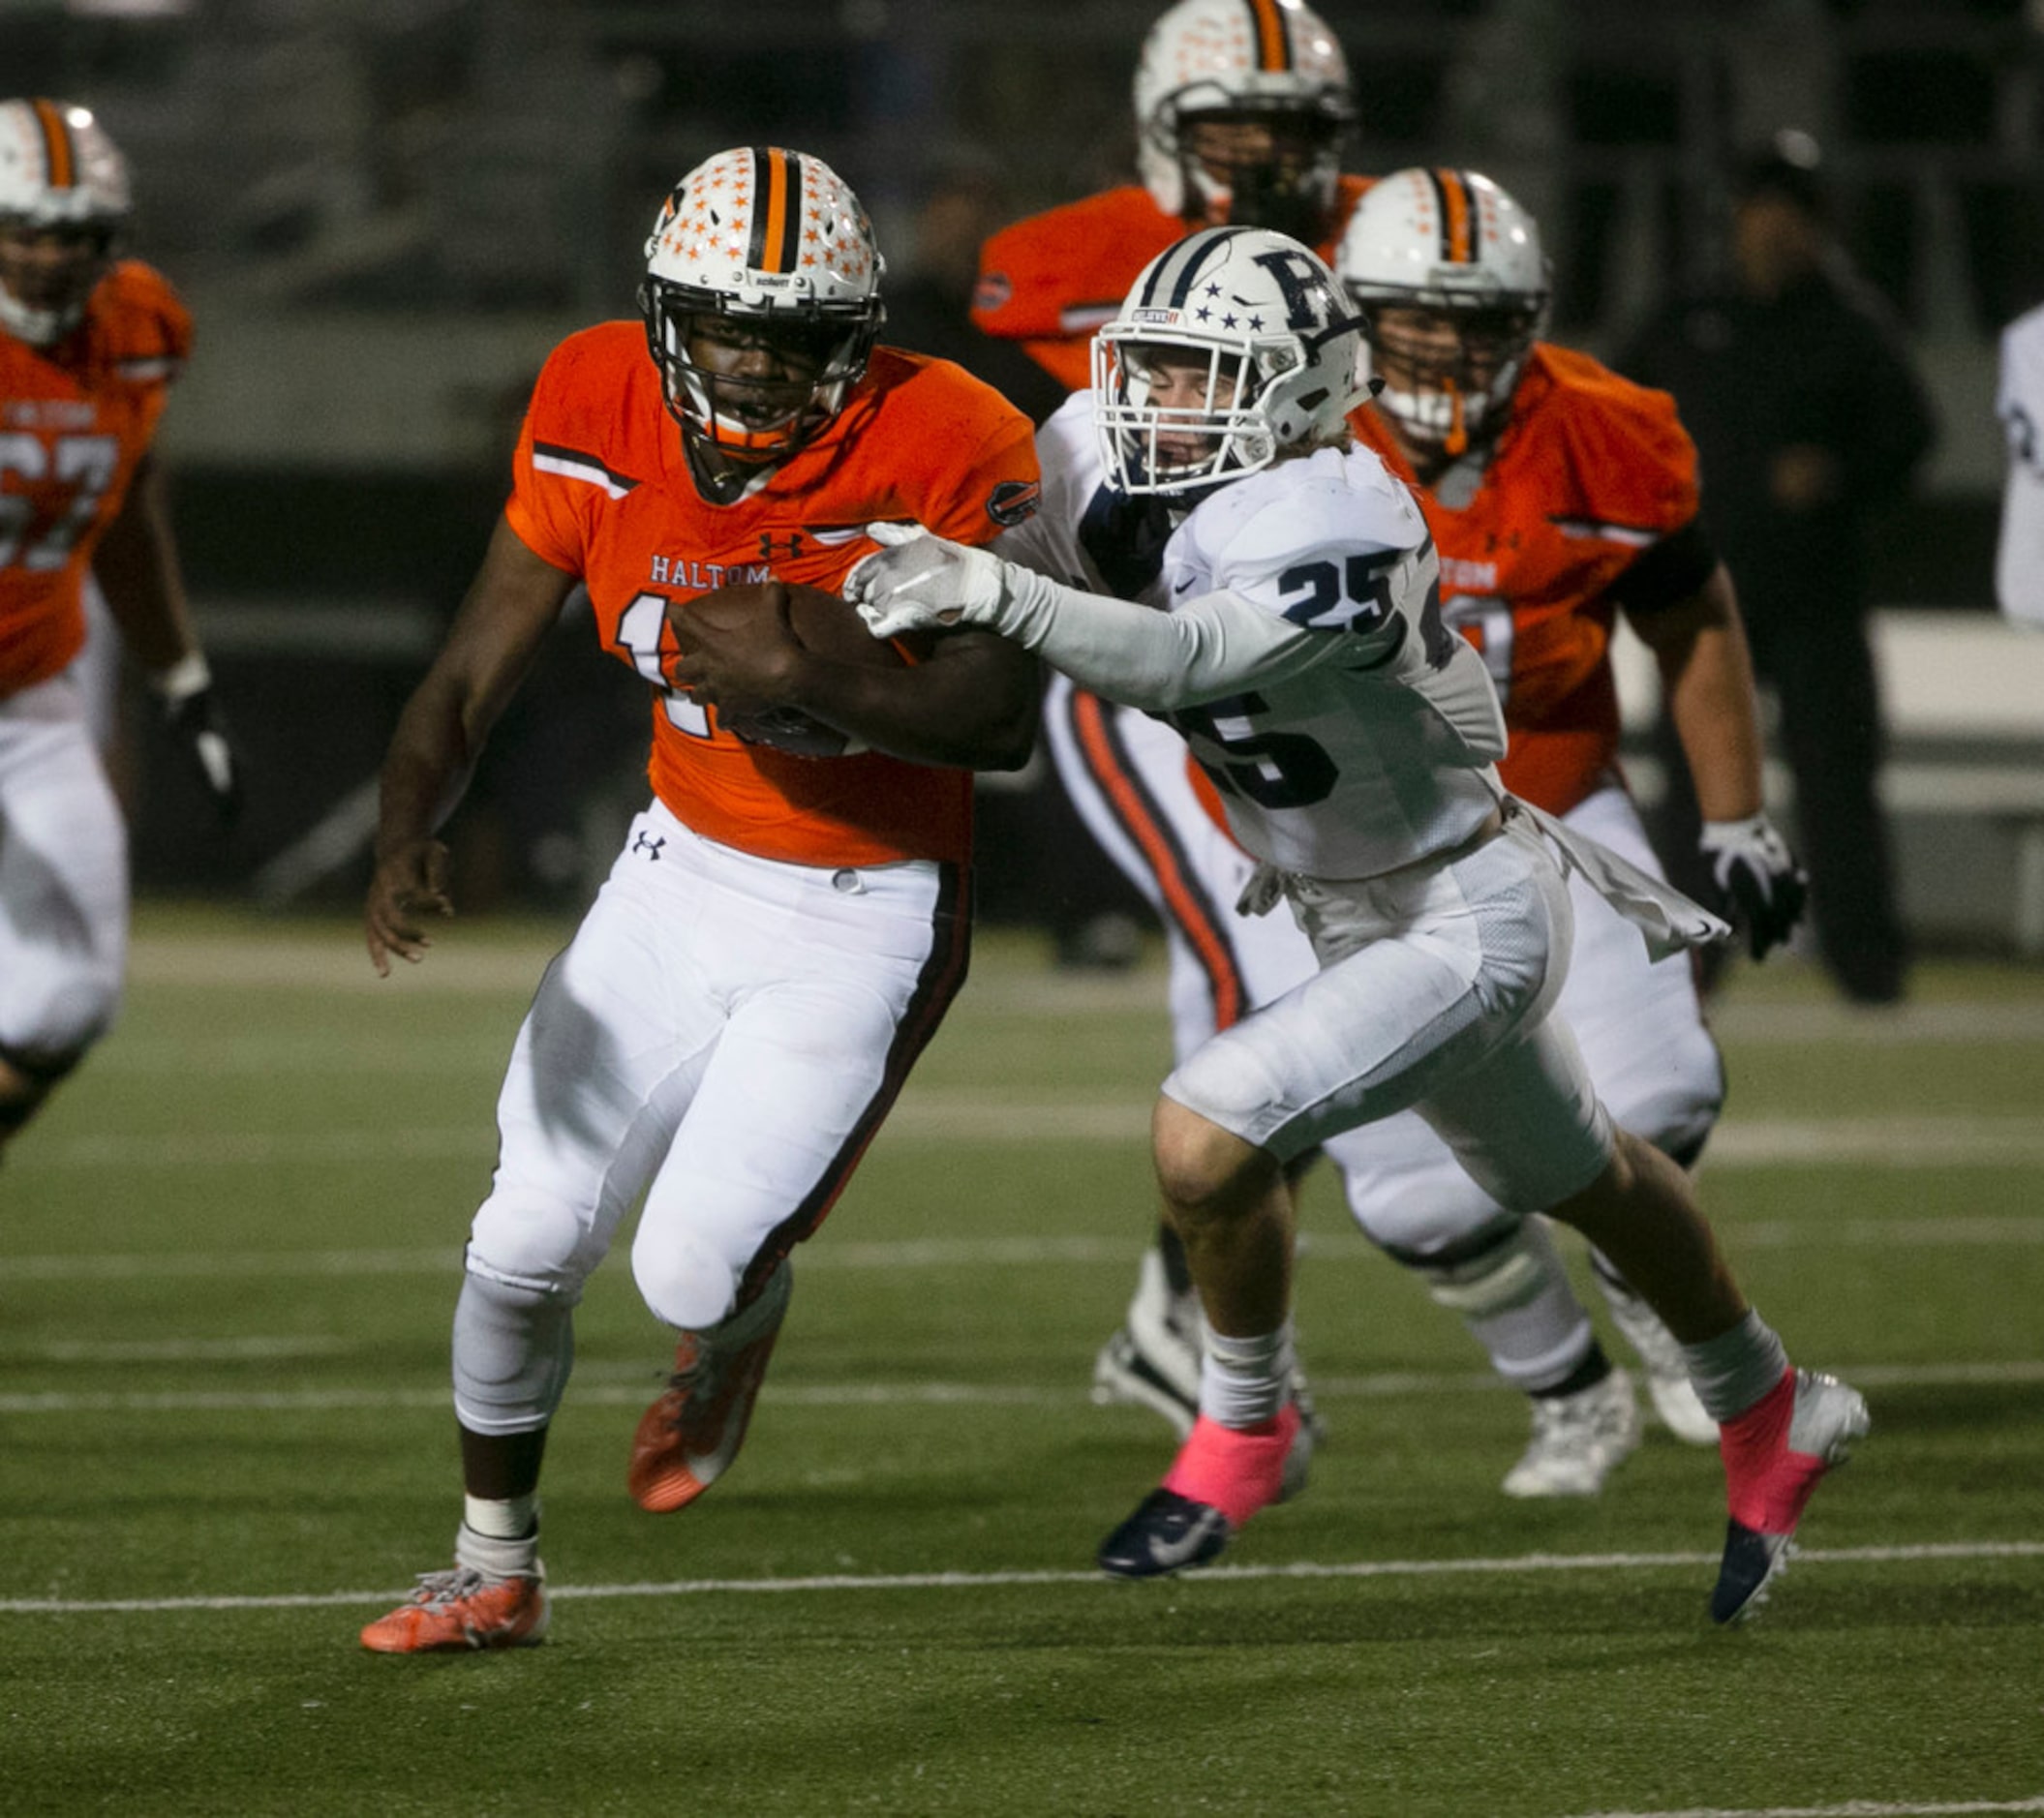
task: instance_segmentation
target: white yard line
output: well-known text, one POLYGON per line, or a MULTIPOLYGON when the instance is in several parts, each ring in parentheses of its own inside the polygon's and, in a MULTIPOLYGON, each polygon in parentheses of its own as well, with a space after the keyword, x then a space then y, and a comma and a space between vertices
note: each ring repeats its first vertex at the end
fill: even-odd
MULTIPOLYGON (((346 1386, 295 1389, 62 1390, 0 1392, 0 1415, 34 1416, 195 1412, 310 1412, 362 1409, 384 1410, 444 1407, 451 1391, 444 1386, 346 1386)), ((777 1405, 815 1407, 1076 1407, 1087 1397, 1082 1379, 1058 1383, 1000 1384, 922 1380, 813 1384, 769 1382, 761 1397, 777 1405)), ((1930 1364, 1893 1364, 1830 1361, 1856 1385, 1869 1388, 1956 1385, 2005 1386, 2044 1382, 2044 1359, 1930 1364)), ((1317 1400, 1386 1400, 1444 1395, 1510 1393, 1492 1372, 1405 1372, 1313 1377, 1317 1400)), ((586 1361, 578 1367, 567 1402, 588 1407, 640 1406, 661 1379, 661 1369, 652 1355, 642 1360, 586 1361)), ((10 1362, 47 1356, 33 1346, 8 1347, 10 1362)))
MULTIPOLYGON (((46 1171, 260 1167, 392 1161, 486 1159, 496 1150, 495 1127, 480 1119, 463 1126, 281 1132, 181 1131, 148 1135, 120 1132, 51 1137, 27 1143, 8 1164, 23 1177, 46 1171)), ((1705 1171, 1800 1165, 1879 1164, 1889 1167, 2009 1167, 2044 1164, 2044 1117, 2019 1115, 1967 1115, 1821 1119, 1730 1118, 1715 1133, 1705 1156, 1705 1171)), ((1053 1131, 1060 1140, 1139 1144, 1147 1138, 1150 1098, 1044 1098, 1024 1101, 993 1092, 911 1091, 893 1111, 880 1136, 882 1145, 1036 1142, 1053 1131)))
POLYGON ((1852 1800, 1844 1803, 1811 1806, 1724 1807, 1610 1811, 1581 1814, 1577 1818, 1962 1818, 1968 1814, 2006 1814, 2044 1813, 2044 1795, 2014 1801, 1970 1801, 1923 1803, 1852 1800))
MULTIPOLYGON (((437 938, 434 950, 418 967, 398 966, 389 980, 380 979, 369 965, 354 928, 337 924, 331 932, 213 935, 200 931, 136 935, 130 949, 129 973, 132 984, 206 989, 254 987, 381 993, 391 998, 423 995, 529 995, 549 959, 574 931, 564 921, 525 940, 473 935, 457 924, 437 938)), ((1807 1002, 1743 1001, 1736 996, 1712 1008, 1711 1024, 1725 1041, 1767 1043, 1841 1042, 1872 1045, 2044 1041, 2044 1002, 1949 1001, 1912 1004, 1871 1012, 1819 997, 1807 1002)), ((997 957, 976 972, 961 1001, 961 1017, 978 1011, 1053 1020, 1087 1015, 1164 1014, 1165 976, 1158 965, 1111 974, 1034 967, 997 957)))
MULTIPOLYGON (((1199 1584, 1294 1580, 1351 1580, 1483 1575, 1510 1576, 1580 1571, 1617 1572, 1706 1567, 1718 1561, 1715 1553, 1675 1552, 1659 1554, 1525 1555, 1513 1558, 1295 1562, 1265 1565, 1219 1565, 1175 1582, 1180 1590, 1199 1584)), ((1097 1571, 951 1572, 696 1580, 585 1586, 548 1584, 549 1596, 564 1599, 650 1599, 710 1594, 891 1591, 1094 1586, 1123 1596, 1128 1592, 1097 1571)), ((56 1615, 146 1614, 331 1607, 385 1603, 408 1594, 395 1590, 313 1593, 102 1599, 0 1599, 0 1615, 56 1615)), ((1900 1563, 2044 1559, 2044 1542, 1950 1542, 1917 1546, 1798 1550, 1798 1565, 1900 1563)))
MULTIPOLYGON (((10 1282, 209 1277, 279 1279, 398 1275, 453 1276, 461 1269, 461 1249, 445 1245, 408 1248, 320 1251, 288 1249, 226 1252, 100 1253, 10 1256, 0 1253, 0 1277, 10 1282)), ((1135 1253, 1127 1237, 1111 1235, 975 1237, 864 1240, 825 1233, 801 1252, 804 1270, 895 1270, 1083 1265, 1130 1261, 1135 1253)), ((1726 1241, 1737 1249, 2029 1248, 2044 1243, 2044 1215, 1995 1217, 1726 1222, 1722 1228, 1726 1241)), ((1300 1249, 1316 1265, 1381 1260, 1378 1252, 1358 1234, 1338 1231, 1304 1233, 1300 1249)))

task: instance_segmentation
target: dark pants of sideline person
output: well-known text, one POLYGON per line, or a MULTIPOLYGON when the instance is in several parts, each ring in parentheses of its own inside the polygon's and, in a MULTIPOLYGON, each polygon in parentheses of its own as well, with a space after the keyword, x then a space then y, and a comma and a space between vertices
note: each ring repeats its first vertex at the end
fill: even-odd
MULTIPOLYGON (((1824 615, 1821 621, 1791 623, 1749 606, 1747 629, 1758 681, 1779 706, 1779 722, 1769 740, 1790 772, 1796 799, 1786 821, 1797 852, 1811 879, 1810 913, 1820 957, 1846 997, 1864 1004, 1893 1003, 1904 994, 1908 946, 1897 912, 1892 842, 1876 791, 1886 739, 1868 624, 1864 615, 1824 615)), ((1654 728, 1653 745, 1670 784, 1649 830, 1674 883, 1695 892, 1703 874, 1697 851, 1698 813, 1679 743, 1664 714, 1654 728)))

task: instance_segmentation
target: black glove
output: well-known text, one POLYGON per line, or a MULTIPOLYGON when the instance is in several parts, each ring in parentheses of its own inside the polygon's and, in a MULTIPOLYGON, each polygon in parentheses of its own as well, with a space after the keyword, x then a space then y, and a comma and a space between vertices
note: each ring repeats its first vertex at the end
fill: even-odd
POLYGON ((185 753, 207 795, 224 829, 233 827, 242 807, 242 763, 220 712, 205 660, 196 653, 151 680, 166 726, 185 753))
POLYGON ((1758 959, 1789 937, 1802 917, 1809 881, 1786 843, 1764 812, 1737 822, 1704 822, 1698 845, 1710 871, 1719 900, 1709 905, 1745 928, 1753 957, 1758 959))

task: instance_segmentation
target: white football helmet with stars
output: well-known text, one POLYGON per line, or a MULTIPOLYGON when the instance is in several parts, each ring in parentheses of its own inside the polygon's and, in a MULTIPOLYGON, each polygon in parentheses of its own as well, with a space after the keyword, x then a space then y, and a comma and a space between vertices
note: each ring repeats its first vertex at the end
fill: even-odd
POLYGON ((1326 220, 1334 207, 1341 137, 1356 117, 1350 75, 1340 44, 1325 21, 1298 0, 1181 0, 1156 21, 1144 44, 1133 84, 1140 172, 1155 202, 1167 214, 1297 230, 1305 224, 1260 213, 1287 198, 1243 194, 1259 180, 1297 189, 1297 201, 1326 220), (1185 129, 1201 115, 1261 118, 1303 136, 1310 148, 1304 169, 1284 175, 1269 169, 1237 171, 1233 186, 1221 183, 1189 154, 1185 129))
POLYGON ((1336 272, 1363 318, 1374 365, 1386 381, 1375 400, 1413 441, 1456 456, 1501 431, 1531 347, 1545 328, 1551 293, 1550 272, 1534 218, 1493 180, 1477 172, 1444 167, 1414 167, 1393 172, 1372 185, 1352 215, 1336 253, 1336 272), (1458 324, 1458 351, 1421 358, 1384 326, 1380 312, 1388 308, 1443 314, 1458 324))
POLYGON ((778 460, 794 451, 837 412, 864 373, 883 314, 879 291, 883 266, 867 215, 850 188, 818 158, 775 147, 743 147, 717 153, 688 173, 667 197, 646 244, 647 273, 638 294, 653 357, 662 372, 667 405, 686 430, 742 460, 778 460), (719 389, 727 394, 747 381, 706 374, 689 356, 689 324, 703 316, 744 321, 802 351, 818 369, 808 397, 778 423, 747 422, 717 406, 719 389))
POLYGON ((1125 494, 1190 495, 1267 467, 1287 451, 1347 440, 1346 416, 1362 399, 1360 330, 1330 270, 1303 244, 1266 228, 1222 227, 1198 230, 1154 258, 1136 281, 1115 318, 1100 330, 1093 344, 1094 420, 1108 483, 1125 494), (1199 409, 1152 404, 1152 356, 1173 350, 1205 362, 1205 405, 1199 409))
POLYGON ((62 276, 40 274, 36 294, 16 294, 30 287, 27 274, 0 272, 0 327, 34 346, 51 345, 76 324, 133 210, 125 160, 88 108, 39 97, 0 101, 0 227, 19 232, 59 235, 78 241, 78 254, 62 276))

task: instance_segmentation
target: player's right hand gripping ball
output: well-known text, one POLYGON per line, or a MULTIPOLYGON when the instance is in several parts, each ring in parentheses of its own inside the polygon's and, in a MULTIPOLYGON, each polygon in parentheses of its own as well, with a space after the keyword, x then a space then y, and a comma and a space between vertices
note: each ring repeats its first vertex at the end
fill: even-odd
MULTIPOLYGON (((739 629, 775 610, 769 589, 779 588, 787 594, 790 628, 797 643, 831 661, 867 667, 900 668, 907 659, 895 644, 871 637, 846 601, 820 589, 794 583, 762 583, 731 586, 671 604, 668 616, 680 625, 687 620, 739 629)), ((719 702, 714 709, 719 725, 744 741, 806 759, 855 755, 868 748, 864 742, 796 708, 767 703, 719 702)))

